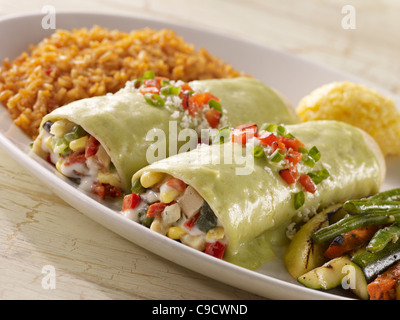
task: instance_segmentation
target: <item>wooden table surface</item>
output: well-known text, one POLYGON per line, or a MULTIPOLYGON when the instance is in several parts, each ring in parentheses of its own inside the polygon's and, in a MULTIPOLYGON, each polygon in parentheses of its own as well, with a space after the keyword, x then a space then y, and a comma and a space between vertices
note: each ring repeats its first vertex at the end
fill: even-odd
MULTIPOLYGON (((17 163, 4 151, 0 149, 0 299, 261 299, 255 295, 205 277, 161 258, 126 240, 91 220, 58 197, 45 185, 38 181, 17 163), (47 281, 46 276, 55 271, 55 283, 47 281)), ((0 0, 0 18, 15 14, 30 12, 41 12, 42 6, 51 5, 57 10, 80 10, 132 14, 166 19, 228 34, 232 34, 295 54, 359 76, 395 94, 400 94, 400 2, 396 0, 279 0, 84 0, 57 1, 45 0, 22 0, 12 1, 0 0), (350 25, 346 19, 345 5, 351 5, 356 15, 355 25, 350 25)))

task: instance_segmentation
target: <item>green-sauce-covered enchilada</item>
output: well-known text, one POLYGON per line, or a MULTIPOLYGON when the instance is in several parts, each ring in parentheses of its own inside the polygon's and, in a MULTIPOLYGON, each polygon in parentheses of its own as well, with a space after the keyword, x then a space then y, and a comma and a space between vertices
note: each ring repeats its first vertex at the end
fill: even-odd
POLYGON ((224 128, 218 131, 212 145, 202 145, 196 149, 154 163, 138 171, 132 178, 133 192, 125 196, 122 211, 123 215, 173 239, 178 240, 194 248, 244 267, 254 269, 273 256, 273 245, 283 242, 288 225, 297 219, 311 215, 321 208, 353 198, 363 197, 378 192, 385 173, 385 164, 380 150, 373 139, 362 131, 350 125, 334 121, 317 121, 286 126, 276 125, 263 126, 262 131, 255 125, 238 126, 235 130, 224 128))
MULTIPOLYGON (((147 152, 158 136, 151 133, 164 132, 166 139, 165 154, 157 154, 156 160, 179 152, 186 141, 178 140, 175 149, 171 149, 168 138, 171 134, 171 124, 175 125, 176 135, 185 129, 191 129, 199 135, 202 129, 218 128, 237 125, 255 118, 264 121, 290 124, 300 122, 292 108, 271 88, 252 78, 242 78, 196 81, 186 83, 156 77, 150 73, 143 78, 127 83, 125 88, 114 94, 79 100, 57 109, 43 118, 40 128, 40 133, 33 146, 33 151, 56 166, 57 170, 66 176, 78 180, 82 189, 94 192, 102 198, 109 196, 116 197, 130 190, 132 174, 150 163, 147 152)), ((197 146, 197 141, 191 148, 197 146)))

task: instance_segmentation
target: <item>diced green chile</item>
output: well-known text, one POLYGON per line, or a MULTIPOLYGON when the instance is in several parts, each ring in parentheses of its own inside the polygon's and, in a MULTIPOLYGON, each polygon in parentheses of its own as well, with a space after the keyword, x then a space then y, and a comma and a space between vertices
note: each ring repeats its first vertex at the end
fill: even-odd
POLYGON ((138 194, 144 191, 146 189, 141 185, 140 180, 141 179, 137 179, 133 184, 131 188, 131 191, 134 193, 138 194))
POLYGON ((206 232, 213 228, 217 226, 218 219, 206 201, 204 203, 200 211, 200 215, 196 221, 195 224, 201 231, 206 232))
POLYGON ((69 142, 63 137, 58 138, 58 137, 53 136, 51 140, 52 149, 55 150, 60 154, 61 154, 65 153, 69 151, 69 142))
POLYGON ((87 134, 86 133, 84 129, 80 126, 79 125, 75 125, 72 130, 64 135, 64 139, 69 142, 70 142, 79 138, 80 138, 87 134))
POLYGON ((138 214, 139 219, 139 223, 149 228, 150 228, 151 225, 154 219, 155 218, 147 216, 148 207, 144 207, 138 214))

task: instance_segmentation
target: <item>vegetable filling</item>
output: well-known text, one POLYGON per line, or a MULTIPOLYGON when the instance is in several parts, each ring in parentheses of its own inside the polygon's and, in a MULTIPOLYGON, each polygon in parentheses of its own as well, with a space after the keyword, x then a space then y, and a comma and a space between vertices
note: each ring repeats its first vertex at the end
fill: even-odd
POLYGON ((41 147, 43 151, 47 152, 47 161, 53 164, 60 173, 73 180, 78 183, 83 190, 94 193, 102 199, 109 197, 114 198, 123 196, 120 178, 108 154, 102 145, 92 136, 85 131, 82 127, 67 120, 62 119, 54 122, 48 121, 44 123, 42 133, 41 142, 41 147))
POLYGON ((177 240, 193 248, 204 252, 217 258, 222 259, 227 244, 224 229, 217 217, 206 201, 200 196, 196 190, 182 181, 167 174, 155 172, 145 172, 140 179, 134 182, 132 189, 132 193, 125 196, 123 200, 122 215, 172 239, 177 240))

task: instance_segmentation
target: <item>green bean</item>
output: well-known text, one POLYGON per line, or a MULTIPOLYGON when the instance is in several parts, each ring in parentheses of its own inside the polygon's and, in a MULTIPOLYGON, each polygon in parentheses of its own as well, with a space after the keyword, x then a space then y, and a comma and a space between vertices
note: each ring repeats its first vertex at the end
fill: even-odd
POLYGON ((395 223, 391 225, 382 229, 378 230, 372 238, 367 246, 367 250, 370 252, 374 253, 380 251, 390 242, 396 242, 400 236, 400 223, 395 223))
POLYGON ((313 234, 312 239, 317 243, 328 241, 333 239, 340 234, 348 232, 352 230, 367 226, 374 225, 382 225, 386 224, 400 221, 400 209, 390 209, 385 212, 374 212, 361 215, 347 215, 342 219, 337 222, 326 227, 320 229, 313 234))
POLYGON ((363 199, 359 200, 350 200, 344 203, 343 208, 347 213, 352 214, 363 214, 375 212, 387 212, 391 210, 396 210, 400 209, 400 202, 395 201, 379 200, 374 200, 363 199))
POLYGON ((388 191, 381 192, 370 197, 368 198, 371 200, 379 200, 396 201, 400 201, 400 188, 395 188, 397 189, 386 190, 388 191))

